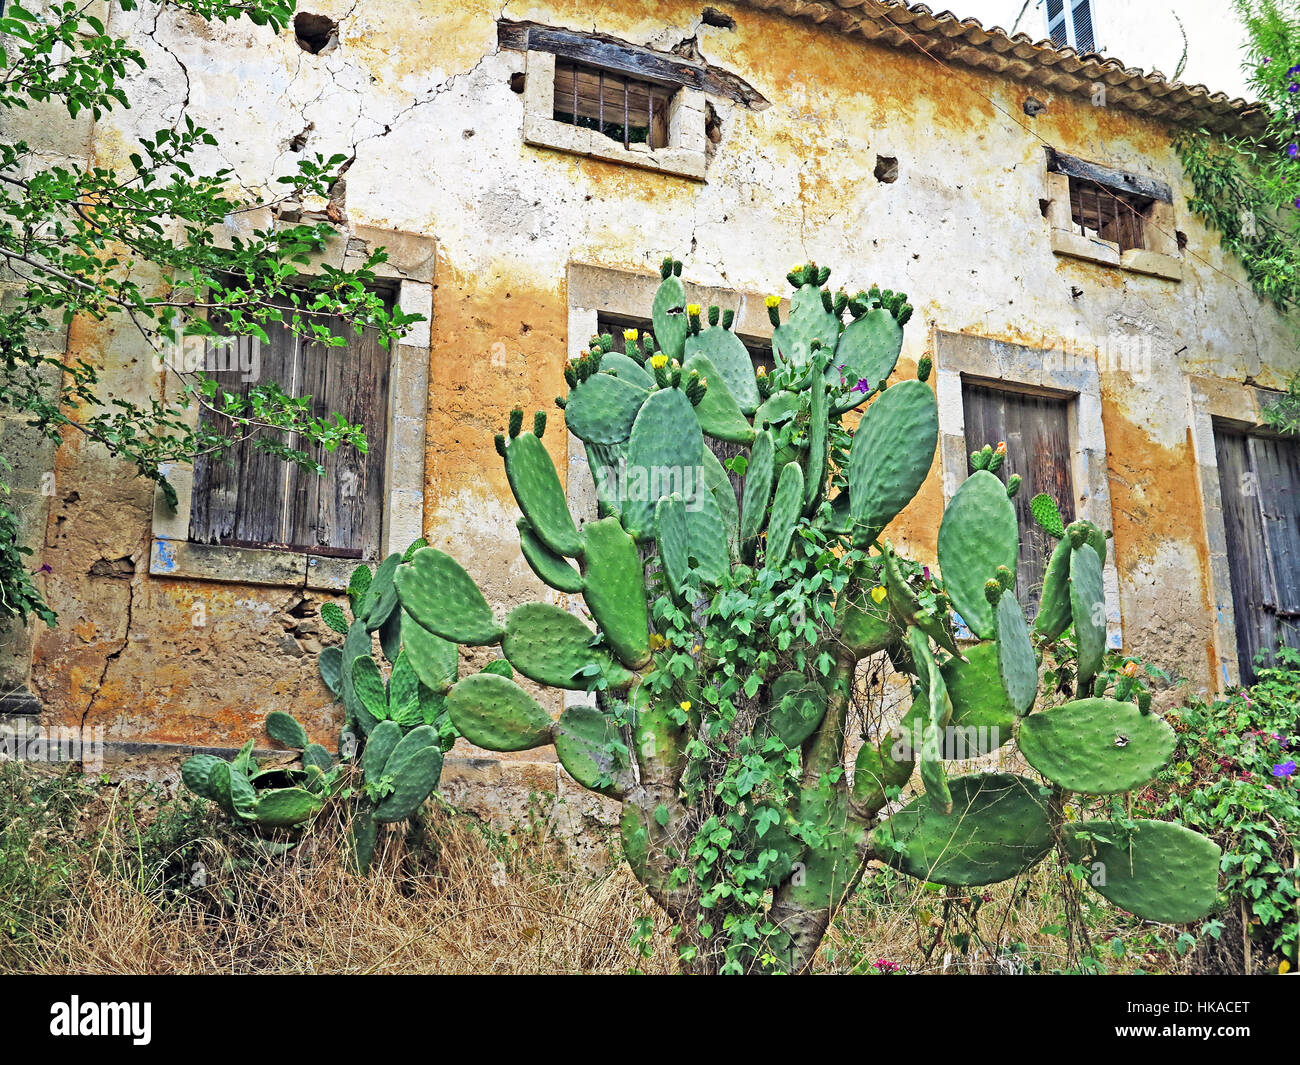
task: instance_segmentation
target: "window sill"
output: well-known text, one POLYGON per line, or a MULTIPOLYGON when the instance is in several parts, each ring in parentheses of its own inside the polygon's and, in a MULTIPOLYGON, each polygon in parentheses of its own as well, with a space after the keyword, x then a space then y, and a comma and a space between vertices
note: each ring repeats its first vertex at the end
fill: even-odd
MULTIPOLYGON (((669 147, 652 150, 642 145, 627 148, 595 131, 549 118, 529 115, 524 123, 524 141, 531 146, 550 149, 702 182, 706 179, 706 156, 703 148, 669 147)), ((699 123, 702 135, 704 117, 701 113, 699 123)))
POLYGON ((1051 229, 1051 248, 1054 253, 1098 264, 1117 267, 1130 272, 1180 282, 1183 278, 1183 264, 1178 258, 1143 249, 1132 249, 1122 252, 1112 243, 1092 239, 1073 232, 1060 229, 1051 229))
POLYGON ((155 537, 152 542, 149 572, 151 576, 186 579, 219 581, 249 585, 289 587, 323 591, 342 591, 347 588, 352 571, 362 560, 334 558, 299 552, 202 544, 181 540, 155 537))

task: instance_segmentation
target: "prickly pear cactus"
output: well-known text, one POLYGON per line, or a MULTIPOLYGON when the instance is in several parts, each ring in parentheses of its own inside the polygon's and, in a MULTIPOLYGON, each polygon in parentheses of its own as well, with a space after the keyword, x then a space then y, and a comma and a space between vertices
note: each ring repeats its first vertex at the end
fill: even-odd
MULTIPOLYGON (((690 304, 680 262, 666 261, 653 309, 654 336, 626 333, 621 354, 606 335, 564 368, 569 391, 556 402, 587 451, 599 500, 599 517, 583 523, 571 517, 538 413, 529 434, 518 411, 496 443, 517 501, 522 554, 556 601, 519 606, 502 618, 450 555, 422 547, 353 595, 356 617, 322 674, 377 745, 393 742, 389 723, 413 720, 444 705, 454 730, 483 748, 515 752, 553 744, 561 764, 583 786, 622 801, 622 843, 631 870, 673 918, 685 967, 700 971, 807 971, 828 926, 873 857, 929 881, 967 886, 1018 876, 1058 846, 1123 861, 1110 895, 1138 914, 1150 898, 1155 919, 1196 916, 1171 905, 1156 868, 1176 869, 1190 900, 1213 898, 1217 864, 1213 845, 1186 831, 1064 832, 1065 810, 1079 793, 1109 794, 1142 785, 1169 755, 1169 727, 1133 704, 1089 697, 1037 713, 1040 644, 1075 626, 1085 695, 1106 635, 1100 571, 1106 536, 1082 522, 1065 529, 1033 631, 1012 592, 1020 544, 1012 502, 1020 479, 999 480, 1006 447, 988 445, 971 455, 975 471, 950 501, 937 532, 939 574, 906 562, 883 536, 930 475, 939 434, 928 356, 914 379, 893 381, 911 308, 902 294, 876 288, 852 295, 827 289, 829 271, 809 263, 791 271, 790 313, 770 297, 776 366, 755 370, 731 328, 733 316, 690 304), (554 721, 529 691, 497 672, 457 677, 454 645, 499 645, 505 660, 530 681, 591 695, 554 721), (887 658, 914 696, 903 722, 864 722, 858 713, 869 661, 887 658), (1018 739, 1035 776, 1001 773, 949 777, 952 760, 1008 749, 1018 739), (386 688, 367 656, 375 629, 397 657, 386 688), (707 445, 710 438, 748 449, 724 470, 707 445), (903 804, 900 790, 918 777, 925 793, 903 804)), ((1054 510, 1035 500, 1034 512, 1050 524, 1054 510)))

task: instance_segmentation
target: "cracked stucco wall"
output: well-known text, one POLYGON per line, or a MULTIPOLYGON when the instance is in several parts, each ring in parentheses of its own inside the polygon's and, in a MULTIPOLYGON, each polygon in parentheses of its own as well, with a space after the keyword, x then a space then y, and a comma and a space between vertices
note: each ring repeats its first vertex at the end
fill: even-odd
MULTIPOLYGON (((970 71, 946 72, 920 55, 844 38, 833 31, 721 2, 736 29, 700 25, 702 5, 666 0, 632 3, 309 0, 301 8, 339 20, 339 46, 319 56, 247 23, 214 26, 152 6, 113 17, 146 54, 150 68, 132 85, 133 110, 107 116, 94 131, 94 160, 120 162, 136 139, 187 114, 214 131, 221 146, 200 158, 206 168, 231 167, 250 196, 265 194, 301 151, 354 157, 341 207, 346 224, 435 236, 437 249, 425 455, 424 527, 434 544, 456 552, 494 601, 508 607, 541 591, 517 552, 514 502, 489 442, 514 406, 551 412, 548 441, 563 472, 566 440, 552 399, 562 390, 562 361, 587 339, 569 334, 566 270, 573 261, 646 274, 669 252, 687 260, 689 280, 747 293, 784 292, 789 265, 810 259, 835 267, 833 282, 855 290, 875 282, 909 292, 916 307, 899 372, 909 374, 938 331, 971 333, 1036 348, 1069 344, 1091 359, 1115 337, 1148 337, 1153 362, 1138 372, 1104 366, 1100 377, 1122 611, 1128 647, 1207 688, 1215 674, 1213 603, 1187 403, 1187 373, 1278 387, 1298 362, 1281 321, 1244 289, 1242 273, 1190 213, 1168 132, 1154 122, 1071 98, 1049 96, 1045 113, 1021 119, 1026 87, 970 71), (722 129, 703 184, 524 145, 521 96, 510 88, 526 57, 496 47, 499 17, 606 34, 664 50, 693 37, 702 56, 746 79, 773 104, 759 113, 711 98, 722 129), (1187 238, 1181 283, 1054 256, 1040 205, 1046 189, 1041 143, 1029 130, 1068 153, 1155 176, 1174 185, 1177 227, 1187 238), (898 159, 898 180, 885 185, 874 177, 878 156, 898 159)), ((273 709, 292 709, 323 739, 337 720, 315 675, 314 653, 327 636, 301 591, 148 577, 151 487, 75 439, 60 451, 45 541, 49 593, 63 623, 37 640, 32 682, 49 719, 103 725, 109 739, 236 745, 273 709), (126 558, 134 568, 95 573, 96 562, 126 558)), ((162 387, 138 341, 123 326, 75 323, 70 350, 98 365, 113 392, 145 401, 162 387)), ((937 468, 899 524, 893 538, 931 559, 943 489, 937 468)))

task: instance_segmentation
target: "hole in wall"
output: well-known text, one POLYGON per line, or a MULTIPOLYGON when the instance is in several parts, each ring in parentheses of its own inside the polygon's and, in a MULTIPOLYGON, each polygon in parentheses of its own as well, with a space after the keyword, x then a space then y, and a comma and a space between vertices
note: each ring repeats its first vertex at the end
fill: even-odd
POLYGON ((509 83, 512 91, 518 94, 522 94, 525 90, 526 80, 526 76, 524 72, 516 72, 511 74, 509 83))
POLYGON ((1038 202, 1042 217, 1047 218, 1050 210, 1051 200, 1046 198, 1040 198, 1038 202))
POLYGON ((882 183, 895 183, 898 178, 898 161, 896 157, 878 155, 874 172, 875 178, 882 183))
POLYGON ((338 23, 328 17, 303 12, 296 15, 294 19, 294 29, 297 42, 302 49, 311 54, 325 54, 338 45, 338 23))
POLYGON ((708 26, 730 30, 736 30, 736 20, 731 16, 709 5, 702 10, 701 17, 703 24, 708 26))
POLYGON ((1026 98, 1022 105, 1023 112, 1030 117, 1035 117, 1047 110, 1047 104, 1041 100, 1031 95, 1026 98))
POLYGON ((307 145, 310 134, 314 129, 314 123, 310 123, 309 125, 296 135, 289 142, 289 150, 295 153, 299 153, 303 151, 307 145))
POLYGON ((1186 249, 1188 242, 1188 238, 1185 232, 1181 231, 1176 231, 1175 236, 1178 249, 1181 251, 1186 249))

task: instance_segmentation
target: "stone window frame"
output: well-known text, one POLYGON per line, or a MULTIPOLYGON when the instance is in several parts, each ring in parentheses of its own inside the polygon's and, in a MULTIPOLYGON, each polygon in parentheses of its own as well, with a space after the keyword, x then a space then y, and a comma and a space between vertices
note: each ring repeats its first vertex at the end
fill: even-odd
POLYGON ((617 74, 654 82, 674 88, 668 111, 668 145, 654 150, 643 144, 633 144, 627 148, 598 131, 554 119, 554 94, 556 53, 530 47, 526 52, 525 67, 523 138, 526 144, 699 181, 705 181, 707 159, 706 94, 703 90, 655 77, 629 63, 627 68, 611 66, 606 68, 617 74))
MULTIPOLYGON (((1094 361, 1063 350, 1036 349, 978 335, 932 328, 931 336, 940 424, 940 459, 945 506, 968 476, 970 451, 965 436, 964 382, 1066 400, 1075 514, 1109 531, 1113 527, 1104 426, 1102 416, 1100 373, 1094 361)), ((1107 648, 1115 651, 1123 647, 1123 627, 1117 567, 1113 540, 1102 572, 1107 608, 1107 648)))
POLYGON ((1176 282, 1183 281, 1183 263, 1176 233, 1176 215, 1171 188, 1164 182, 1075 158, 1049 148, 1046 153, 1045 200, 1051 250, 1055 254, 1176 282), (1070 181, 1072 177, 1093 182, 1125 194, 1140 195, 1153 201, 1143 225, 1143 237, 1148 247, 1121 252, 1114 243, 1089 237, 1076 232, 1072 216, 1070 181))
POLYGON ((1216 617, 1214 645, 1220 673, 1215 679, 1220 692, 1239 682, 1236 623, 1215 436, 1216 423, 1251 432, 1267 428, 1262 416, 1265 401, 1279 395, 1276 391, 1210 376, 1187 375, 1189 415, 1194 455, 1197 466, 1206 544, 1209 552, 1208 581, 1216 617))
MULTIPOLYGON (((390 259, 373 270, 380 283, 394 288, 394 305, 404 312, 421 314, 425 318, 390 348, 388 407, 389 428, 384 464, 384 505, 380 557, 403 549, 423 534, 424 462, 436 245, 433 237, 356 225, 344 239, 300 269, 305 276, 318 275, 323 264, 353 268, 360 265, 374 248, 385 247, 390 259)), ((177 492, 178 506, 173 513, 160 490, 155 493, 149 568, 150 576, 335 591, 346 589, 352 571, 362 560, 271 548, 252 548, 195 543, 188 538, 194 477, 191 463, 169 463, 162 470, 177 492)), ((241 221, 242 229, 268 228, 272 221, 256 212, 241 221)), ((180 380, 173 371, 164 370, 164 393, 172 396, 180 380)), ((193 406, 184 413, 189 424, 197 425, 199 411, 193 406)))

